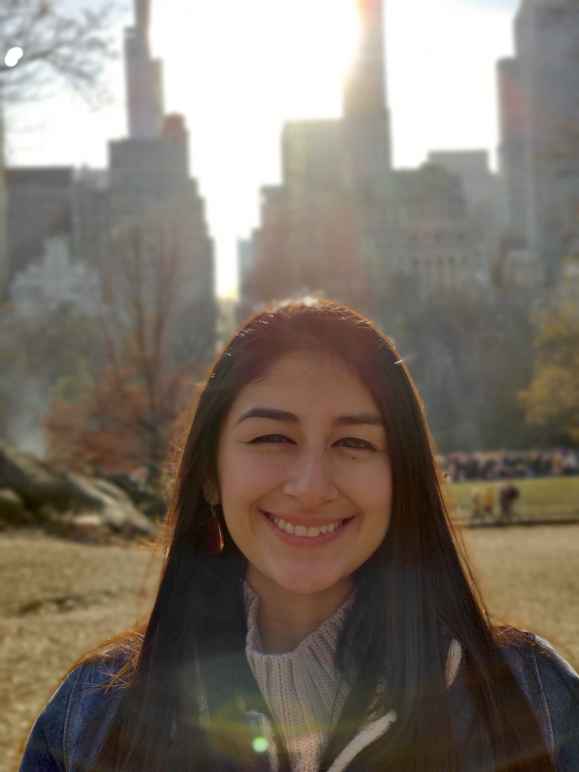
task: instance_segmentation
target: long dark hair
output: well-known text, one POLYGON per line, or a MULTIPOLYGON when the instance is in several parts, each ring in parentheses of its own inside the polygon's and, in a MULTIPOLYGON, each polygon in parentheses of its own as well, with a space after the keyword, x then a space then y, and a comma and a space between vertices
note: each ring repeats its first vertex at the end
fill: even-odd
POLYGON ((154 607, 142 635, 134 631, 106 653, 117 668, 112 687, 123 681, 122 696, 94 770, 117 772, 163 772, 170 770, 260 769, 260 759, 242 731, 242 714, 255 705, 263 707, 244 658, 246 626, 242 594, 245 560, 225 530, 225 548, 219 556, 207 554, 207 538, 210 509, 203 493, 205 483, 216 480, 216 455, 221 426, 241 389, 267 371, 278 358, 292 351, 320 350, 337 356, 351 367, 370 391, 384 419, 392 469, 393 498, 390 528, 380 548, 357 573, 355 601, 343 630, 336 653, 338 668, 353 685, 339 724, 327 747, 319 769, 325 769, 371 713, 395 709, 398 718, 389 732, 360 755, 350 768, 364 770, 459 770, 465 754, 454 739, 451 718, 460 701, 445 679, 446 656, 453 638, 461 643, 463 655, 461 682, 475 709, 470 740, 487 749, 496 769, 535 772, 554 770, 532 710, 500 652, 501 637, 516 646, 523 634, 494 630, 460 549, 449 517, 422 404, 405 364, 391 341, 354 310, 326 301, 288 302, 256 315, 240 329, 218 359, 201 394, 181 457, 164 534, 165 563, 154 607))

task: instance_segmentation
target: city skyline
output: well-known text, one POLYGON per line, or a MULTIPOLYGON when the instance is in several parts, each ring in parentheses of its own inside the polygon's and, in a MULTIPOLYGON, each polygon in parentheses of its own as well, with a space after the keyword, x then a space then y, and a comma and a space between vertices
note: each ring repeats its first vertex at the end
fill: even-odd
MULTIPOLYGON (((216 4, 207 4, 204 18, 189 7, 185 25, 177 10, 185 8, 182 0, 165 0, 162 15, 153 9, 153 49, 166 63, 167 109, 185 112, 191 129, 192 173, 200 180, 202 193, 206 197, 211 230, 218 245, 218 293, 230 296, 235 290, 235 250, 237 238, 246 236, 257 219, 258 187, 279 180, 279 138, 284 119, 334 117, 340 114, 343 77, 354 44, 347 39, 352 23, 350 0, 318 0, 315 7, 303 0, 284 5, 281 0, 268 4, 269 14, 257 0, 245 2, 244 11, 225 24, 216 4), (300 55, 293 54, 279 36, 293 40, 300 35, 300 55), (335 24, 321 33, 331 5, 335 24), (178 21, 188 34, 178 32, 178 21)), ((496 154, 497 138, 495 60, 512 52, 512 24, 516 2, 476 3, 472 0, 443 0, 434 10, 415 0, 389 1, 387 9, 386 32, 389 101, 393 112, 393 145, 395 166, 415 166, 424 161, 429 150, 484 147, 496 154), (419 8, 421 24, 415 25, 419 8)), ((107 140, 126 134, 123 110, 122 67, 117 63, 109 69, 114 80, 115 104, 93 115, 69 95, 61 95, 48 106, 22 109, 8 141, 8 163, 27 164, 71 163, 104 166, 107 140)))

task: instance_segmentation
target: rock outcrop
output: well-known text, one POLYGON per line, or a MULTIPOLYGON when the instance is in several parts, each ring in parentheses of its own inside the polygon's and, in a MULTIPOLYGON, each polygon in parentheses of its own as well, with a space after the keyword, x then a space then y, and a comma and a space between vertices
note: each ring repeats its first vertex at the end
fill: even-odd
POLYGON ((112 482, 61 470, 28 454, 20 452, 0 442, 0 528, 35 525, 66 535, 86 534, 90 531, 95 535, 117 534, 126 537, 151 535, 155 529, 153 523, 134 506, 127 494, 112 482))

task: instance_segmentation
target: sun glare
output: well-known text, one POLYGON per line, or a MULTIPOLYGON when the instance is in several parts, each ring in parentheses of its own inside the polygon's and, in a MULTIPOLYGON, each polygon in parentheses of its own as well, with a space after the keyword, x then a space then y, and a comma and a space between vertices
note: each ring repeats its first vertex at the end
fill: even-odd
POLYGON ((154 27, 155 47, 171 69, 167 85, 174 94, 191 94, 193 85, 201 101, 198 80, 203 91, 209 90, 234 104, 240 99, 244 105, 262 114, 269 111, 283 118, 318 117, 339 114, 343 84, 351 65, 359 36, 359 23, 355 0, 246 0, 234 3, 217 0, 190 4, 176 0, 167 3, 175 8, 172 14, 164 4, 162 13, 156 13, 154 27))
POLYGON ((220 224, 220 260, 218 284, 222 293, 234 286, 234 250, 237 237, 247 233, 251 224, 257 222, 259 211, 258 186, 277 182, 280 174, 280 138, 284 122, 290 120, 333 118, 341 115, 344 83, 354 58, 360 32, 356 0, 198 0, 165 0, 153 3, 153 50, 164 61, 167 108, 185 112, 191 136, 192 170, 200 181, 210 220, 220 224))
POLYGON ((353 0, 286 0, 284 10, 287 34, 285 38, 281 66, 283 74, 283 105, 287 117, 322 117, 340 112, 344 82, 351 67, 359 35, 359 23, 353 0))

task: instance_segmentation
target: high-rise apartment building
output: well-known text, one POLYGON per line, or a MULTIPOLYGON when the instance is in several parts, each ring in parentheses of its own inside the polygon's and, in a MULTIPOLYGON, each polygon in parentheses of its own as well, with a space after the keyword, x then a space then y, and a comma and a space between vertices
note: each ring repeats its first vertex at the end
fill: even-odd
POLYGON ((418 293, 427 293, 441 286, 458 287, 487 274, 480 270, 482 254, 473 244, 461 182, 443 169, 426 168, 400 171, 392 169, 391 123, 386 93, 386 67, 383 0, 358 0, 361 25, 360 46, 343 96, 343 119, 293 122, 284 127, 281 146, 283 181, 281 186, 262 190, 261 223, 250 243, 244 242, 241 266, 242 312, 269 299, 306 292, 321 292, 371 312, 380 305, 380 293, 394 273, 411 274, 418 293))
POLYGON ((38 260, 45 250, 45 240, 55 235, 69 234, 72 228, 73 214, 73 202, 74 168, 69 166, 47 167, 31 167, 8 167, 5 171, 7 210, 8 279, 10 283, 15 275, 24 270, 32 263, 38 260))
MULTIPOLYGON (((162 63, 152 57, 149 38, 151 9, 149 0, 134 0, 134 25, 125 31, 125 59, 128 137, 109 142, 109 166, 105 171, 75 170, 71 167, 9 168, 6 173, 8 200, 8 236, 11 279, 50 252, 55 237, 64 237, 70 246, 71 265, 79 260, 99 273, 105 289, 112 287, 119 272, 124 269, 128 240, 138 234, 151 259, 170 261, 179 274, 177 282, 180 300, 187 308, 192 329, 202 330, 210 355, 215 340, 216 310, 214 278, 214 247, 208 231, 204 202, 189 169, 189 139, 183 116, 165 115, 162 88, 162 63)), ((148 271, 148 275, 160 277, 160 272, 148 271)))
POLYGON ((384 0, 357 0, 360 12, 361 30, 360 42, 351 73, 345 88, 343 101, 344 125, 346 130, 352 173, 360 183, 364 179, 367 195, 382 195, 384 188, 384 179, 391 166, 391 140, 390 117, 386 95, 386 61, 384 39, 384 0))
POLYGON ((104 284, 105 298, 110 296, 114 285, 137 249, 144 262, 142 278, 148 277, 151 293, 166 291, 169 278, 181 304, 188 309, 192 327, 209 340, 207 351, 212 353, 217 315, 214 280, 214 246, 208 231, 204 204, 196 180, 190 176, 189 137, 184 117, 177 114, 166 115, 163 106, 162 63, 152 56, 149 39, 151 11, 150 0, 134 0, 135 24, 125 31, 125 51, 128 137, 109 142, 109 162, 106 177, 93 178, 85 173, 79 176, 75 206, 76 242, 80 253, 99 265, 104 284), (171 277, 162 275, 162 269, 176 274, 171 277))
POLYGON ((158 137, 161 132, 164 118, 163 79, 162 62, 151 57, 149 34, 151 9, 149 0, 134 0, 135 25, 125 31, 125 62, 127 109, 129 136, 134 139, 144 139, 158 137))
POLYGON ((579 4, 574 0, 522 0, 515 22, 516 58, 499 63, 502 138, 501 151, 502 166, 507 185, 511 229, 515 236, 523 236, 531 255, 541 261, 546 285, 552 285, 557 281, 562 259, 576 241, 579 230, 579 28, 579 4))
POLYGON ((527 241, 527 208, 526 195, 527 161, 525 102, 520 74, 520 62, 516 57, 499 60, 497 72, 498 80, 500 137, 499 154, 499 169, 503 183, 507 220, 506 226, 509 241, 520 247, 527 241))
POLYGON ((490 169, 489 151, 482 149, 431 151, 428 155, 428 163, 440 167, 460 181, 467 212, 468 229, 480 252, 481 256, 485 256, 478 270, 479 277, 489 270, 492 258, 498 254, 501 240, 507 223, 505 215, 503 184, 499 176, 490 169))

